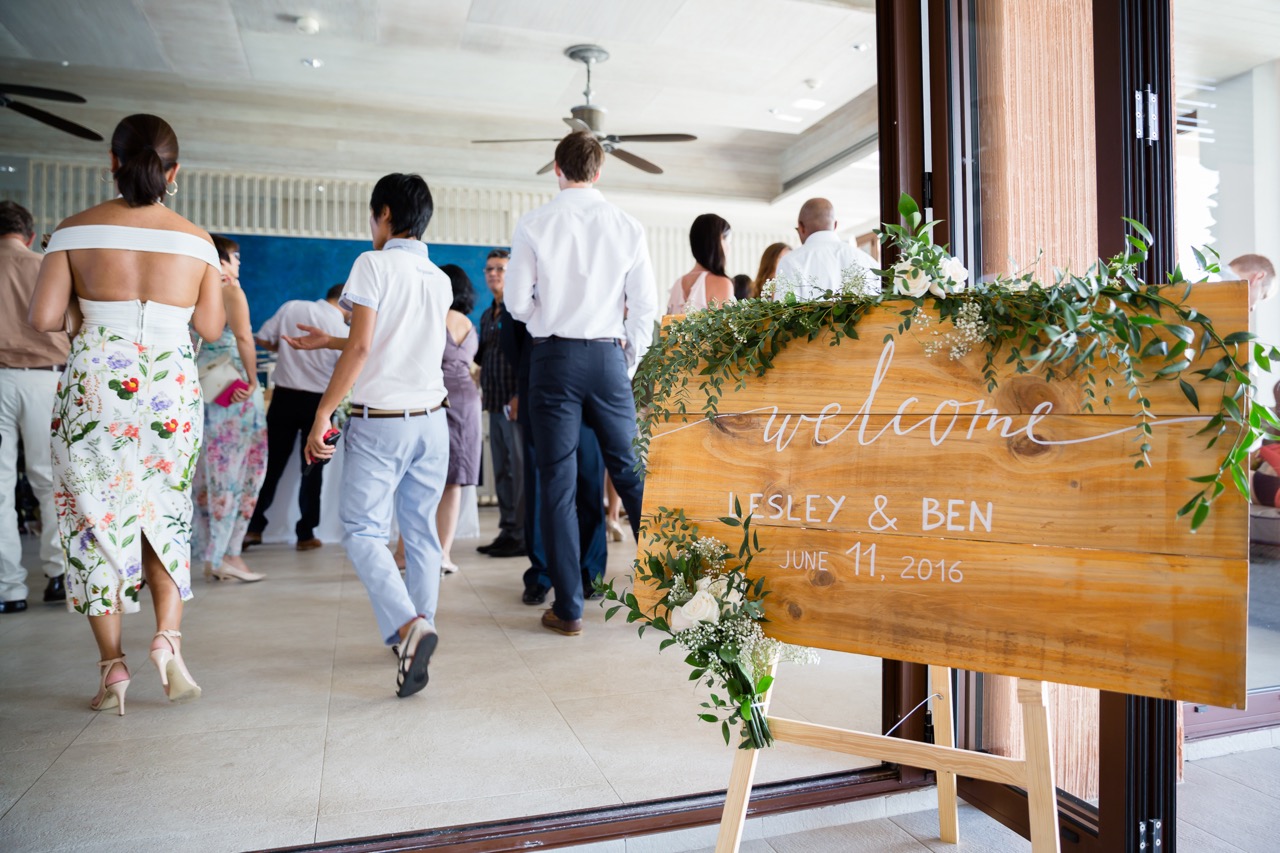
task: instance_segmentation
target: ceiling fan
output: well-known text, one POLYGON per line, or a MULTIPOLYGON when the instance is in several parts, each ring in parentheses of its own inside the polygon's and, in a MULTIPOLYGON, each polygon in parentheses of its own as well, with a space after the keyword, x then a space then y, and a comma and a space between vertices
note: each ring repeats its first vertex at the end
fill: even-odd
MULTIPOLYGON (((672 133, 618 135, 605 133, 602 129, 604 115, 607 111, 602 107, 591 102, 594 92, 591 87, 591 75, 593 66, 608 59, 610 54, 603 48, 596 45, 576 45, 565 49, 565 55, 570 59, 583 63, 587 70, 587 85, 583 92, 586 102, 582 105, 571 108, 571 116, 562 119, 572 130, 592 132, 600 142, 606 152, 635 167, 653 174, 663 174, 663 169, 646 159, 618 147, 621 142, 675 142, 694 141, 697 137, 693 135, 672 133)), ((506 139, 472 140, 478 144, 525 142, 559 142, 558 138, 544 139, 506 139)), ((554 160, 537 171, 539 175, 549 172, 554 166, 554 160)))
POLYGON ((30 105, 15 100, 10 96, 22 96, 69 103, 86 103, 85 99, 78 95, 64 91, 30 86, 0 83, 0 108, 8 108, 28 117, 78 137, 93 141, 103 141, 103 137, 90 129, 30 105))

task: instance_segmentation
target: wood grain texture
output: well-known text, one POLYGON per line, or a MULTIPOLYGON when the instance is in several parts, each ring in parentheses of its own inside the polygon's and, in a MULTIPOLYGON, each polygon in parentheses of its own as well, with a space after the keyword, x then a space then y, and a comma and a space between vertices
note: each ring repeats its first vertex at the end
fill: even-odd
MULTIPOLYGON (((691 428, 654 438, 645 495, 650 506, 681 507, 690 517, 711 518, 733 514, 733 495, 760 525, 836 529, 860 533, 885 522, 874 510, 882 496, 901 533, 952 537, 962 525, 964 538, 1032 545, 1091 546, 1125 551, 1247 558, 1247 515, 1243 497, 1233 491, 1223 496, 1200 531, 1192 534, 1188 519, 1175 519, 1176 510, 1201 488, 1186 478, 1216 471, 1216 458, 1203 452, 1202 422, 1158 427, 1148 468, 1134 469, 1136 422, 1131 418, 1096 416, 1050 416, 1008 437, 985 428, 988 418, 966 437, 974 418, 958 418, 950 436, 934 446, 928 424, 898 436, 889 416, 867 416, 864 436, 884 435, 872 444, 859 446, 859 426, 822 445, 855 419, 845 416, 821 423, 792 416, 786 427, 795 434, 782 452, 764 438, 781 432, 785 419, 750 415, 691 421, 691 428), (1073 444, 1052 443, 1078 441, 1125 430, 1102 440, 1073 444), (961 512, 944 523, 941 514, 950 508, 961 512), (980 518, 971 518, 972 503, 977 503, 980 518), (985 528, 989 503, 990 531, 985 528)), ((953 416, 947 415, 932 435, 940 438, 953 416)))

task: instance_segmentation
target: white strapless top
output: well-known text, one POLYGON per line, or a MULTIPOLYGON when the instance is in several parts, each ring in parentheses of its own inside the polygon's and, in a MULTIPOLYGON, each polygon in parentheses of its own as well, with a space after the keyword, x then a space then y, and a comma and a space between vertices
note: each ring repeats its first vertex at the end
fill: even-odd
POLYGON ((129 251, 154 252, 185 255, 206 262, 216 270, 220 270, 220 261, 215 247, 200 237, 188 233, 170 230, 111 225, 86 225, 67 227, 54 232, 46 248, 46 253, 80 249, 111 249, 129 251))
POLYGON ((116 301, 97 301, 80 298, 79 302, 82 312, 85 327, 96 326, 105 327, 118 336, 146 346, 191 346, 189 324, 195 307, 180 307, 154 301, 144 302, 138 300, 116 301))

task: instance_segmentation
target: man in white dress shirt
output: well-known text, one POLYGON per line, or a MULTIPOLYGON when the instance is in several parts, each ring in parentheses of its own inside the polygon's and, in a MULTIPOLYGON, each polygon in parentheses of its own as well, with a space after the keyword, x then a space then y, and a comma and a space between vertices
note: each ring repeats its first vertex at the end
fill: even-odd
POLYGON ((865 292, 880 292, 879 278, 869 272, 879 266, 871 256, 839 237, 836 231, 837 221, 832 203, 825 198, 813 198, 805 202, 800 211, 796 230, 803 245, 787 254, 778 263, 774 301, 785 301, 787 293, 794 293, 797 300, 806 301, 820 299, 826 290, 840 291, 844 285, 861 278, 861 289, 865 292))
POLYGON ((320 300, 292 300, 285 302, 255 335, 255 342, 265 349, 278 352, 271 403, 267 411, 268 451, 267 469, 243 545, 248 546, 262 543, 261 535, 268 523, 266 513, 272 505, 279 482, 297 438, 302 465, 298 499, 300 517, 295 527, 297 550, 304 551, 320 547, 322 543, 313 533, 320 522, 323 467, 305 465, 305 441, 339 355, 331 350, 306 351, 279 345, 282 335, 295 335, 300 327, 317 328, 330 335, 346 336, 349 313, 338 304, 345 284, 337 284, 320 300))
POLYGON ((581 634, 584 595, 580 564, 580 538, 575 502, 579 426, 584 423, 598 436, 609 475, 622 500, 638 539, 643 484, 636 470, 632 442, 636 435, 636 417, 628 370, 648 349, 657 312, 656 291, 643 228, 636 220, 608 202, 593 186, 600 176, 605 151, 592 133, 574 132, 562 139, 555 150, 555 171, 562 191, 549 203, 521 217, 513 234, 504 299, 511 316, 526 323, 533 342, 530 358, 528 406, 537 463, 544 543, 555 596, 553 607, 541 616, 544 628, 569 636, 581 634))

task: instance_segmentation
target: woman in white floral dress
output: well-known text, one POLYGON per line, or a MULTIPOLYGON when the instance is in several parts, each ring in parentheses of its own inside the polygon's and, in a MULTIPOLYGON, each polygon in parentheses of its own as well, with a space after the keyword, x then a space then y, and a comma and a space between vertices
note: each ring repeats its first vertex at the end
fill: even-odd
POLYGON ((150 653, 170 701, 192 699, 201 693, 182 660, 180 624, 184 600, 191 598, 189 540, 192 507, 190 485, 201 437, 201 397, 189 334, 190 324, 207 340, 217 337, 224 322, 216 253, 208 235, 162 205, 165 193, 176 191, 178 144, 171 127, 157 116, 135 115, 120 121, 111 140, 111 169, 121 196, 73 216, 59 226, 49 244, 28 319, 41 331, 78 327, 52 413, 52 452, 59 531, 67 563, 68 609, 87 615, 100 653, 100 685, 92 709, 117 708, 122 716, 130 675, 121 646, 121 614, 139 610, 139 592, 145 582, 151 593, 157 626, 150 653))

